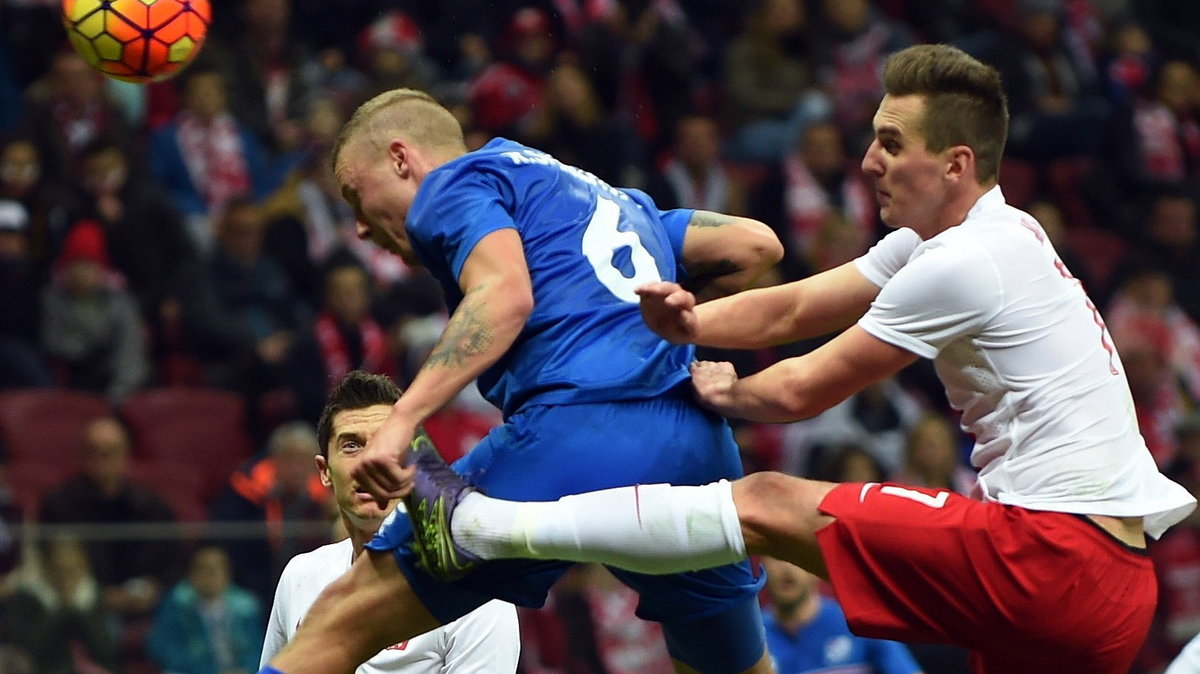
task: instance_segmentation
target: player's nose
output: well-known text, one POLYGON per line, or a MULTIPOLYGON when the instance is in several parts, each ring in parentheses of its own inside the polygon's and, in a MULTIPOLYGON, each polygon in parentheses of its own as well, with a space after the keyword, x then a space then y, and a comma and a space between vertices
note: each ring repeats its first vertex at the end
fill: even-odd
POLYGON ((874 140, 868 148, 865 153, 861 163, 861 168, 864 173, 873 177, 878 177, 882 175, 884 171, 882 162, 880 156, 881 146, 878 140, 874 140))

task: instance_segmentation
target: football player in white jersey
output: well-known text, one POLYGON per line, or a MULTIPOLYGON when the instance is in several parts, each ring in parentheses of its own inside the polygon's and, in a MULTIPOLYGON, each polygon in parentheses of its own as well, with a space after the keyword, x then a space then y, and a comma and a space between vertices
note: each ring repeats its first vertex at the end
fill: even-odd
MULTIPOLYGON (((362 448, 387 416, 401 392, 393 381, 383 376, 354 371, 345 376, 331 394, 318 425, 321 454, 315 457, 322 482, 332 490, 349 538, 294 557, 284 569, 276 591, 261 657, 262 667, 291 639, 303 618, 322 590, 349 569, 352 562, 386 519, 396 515, 397 500, 382 510, 371 496, 358 488, 350 476, 362 448)), ((520 643, 515 606, 495 599, 451 623, 385 649, 357 668, 356 674, 402 673, 407 674, 488 673, 516 671, 520 643)))
POLYGON ((1034 217, 1007 204, 997 182, 1009 118, 998 72, 952 46, 922 44, 893 54, 883 72, 885 95, 873 120, 875 136, 861 164, 874 183, 883 221, 895 230, 856 261, 791 284, 752 290, 702 304, 675 283, 652 283, 638 288, 645 321, 668 341, 729 348, 761 348, 833 332, 840 334, 809 354, 784 360, 742 379, 728 363, 694 363, 692 384, 700 400, 720 414, 763 422, 784 422, 813 416, 921 358, 931 359, 963 426, 976 442, 970 459, 979 473, 974 500, 949 491, 880 483, 832 484, 766 472, 703 486, 643 485, 570 496, 550 503, 517 503, 487 498, 429 460, 418 460, 411 502, 440 517, 414 517, 425 565, 446 576, 461 575, 485 559, 515 557, 603 562, 645 573, 663 573, 723 564, 753 552, 787 560, 830 580, 854 633, 867 637, 958 644, 971 649, 973 670, 987 674, 1045 672, 1125 674, 1149 627, 1158 594, 1144 535, 1156 537, 1196 507, 1191 494, 1158 472, 1138 429, 1125 372, 1098 310, 1059 258, 1034 217))

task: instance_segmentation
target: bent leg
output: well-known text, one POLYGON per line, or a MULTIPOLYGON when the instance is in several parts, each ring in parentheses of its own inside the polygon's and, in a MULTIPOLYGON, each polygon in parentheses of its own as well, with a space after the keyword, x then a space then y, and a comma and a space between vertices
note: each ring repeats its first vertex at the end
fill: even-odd
POLYGON ((747 553, 764 555, 791 562, 827 580, 829 576, 815 533, 834 519, 820 511, 819 506, 827 494, 836 487, 835 483, 823 482, 794 477, 775 472, 760 472, 751 474, 733 483, 733 496, 747 553))
POLYGON ((368 551, 357 558, 349 571, 325 589, 310 609, 292 641, 272 660, 271 666, 286 674, 342 674, 353 671, 357 666, 385 648, 438 627, 440 623, 429 612, 414 593, 389 552, 368 551))

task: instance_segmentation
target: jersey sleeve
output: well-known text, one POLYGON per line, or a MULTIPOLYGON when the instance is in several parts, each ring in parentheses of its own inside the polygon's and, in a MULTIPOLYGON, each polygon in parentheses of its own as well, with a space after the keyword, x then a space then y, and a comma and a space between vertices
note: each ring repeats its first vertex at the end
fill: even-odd
POLYGON ((904 266, 922 241, 912 229, 902 228, 890 233, 874 245, 864 254, 854 261, 856 268, 872 283, 881 288, 904 266))
POLYGON ((476 244, 487 235, 497 230, 516 227, 511 210, 512 198, 511 187, 495 172, 480 171, 476 172, 463 171, 441 181, 435 193, 425 200, 424 207, 415 216, 411 213, 406 228, 414 249, 425 264, 432 268, 445 265, 454 278, 458 278, 465 263, 476 244))
POLYGON ((866 314, 859 321, 859 326, 875 337, 925 358, 934 358, 949 344, 960 337, 978 330, 999 311, 1003 292, 998 273, 990 258, 979 249, 961 245, 928 249, 894 273, 884 286, 866 314))
POLYGON ((686 261, 683 254, 683 248, 687 229, 695 212, 695 209, 673 209, 665 211, 659 211, 659 218, 663 225, 676 261, 676 279, 682 282, 689 277, 685 264, 686 261))
POLYGON ((286 645, 289 640, 287 625, 292 624, 287 614, 287 607, 291 606, 290 595, 290 573, 293 569, 293 565, 289 562, 281 575, 275 594, 269 617, 260 660, 260 668, 266 667, 274 656, 286 645))
POLYGON ((520 636, 515 606, 498 600, 492 600, 443 628, 444 667, 441 671, 451 674, 480 674, 516 671, 520 650, 520 636))

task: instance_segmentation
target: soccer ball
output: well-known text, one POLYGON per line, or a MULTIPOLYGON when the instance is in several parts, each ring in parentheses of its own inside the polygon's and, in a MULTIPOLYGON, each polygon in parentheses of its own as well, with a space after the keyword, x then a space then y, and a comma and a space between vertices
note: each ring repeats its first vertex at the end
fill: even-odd
POLYGON ((70 41, 76 51, 91 65, 106 75, 124 81, 141 83, 165 79, 177 73, 200 52, 211 18, 210 0, 62 0, 63 21, 70 41))

